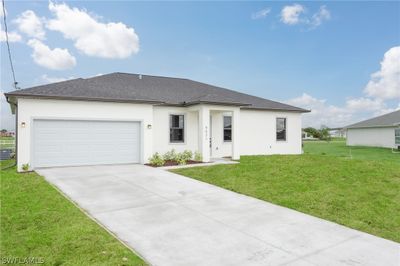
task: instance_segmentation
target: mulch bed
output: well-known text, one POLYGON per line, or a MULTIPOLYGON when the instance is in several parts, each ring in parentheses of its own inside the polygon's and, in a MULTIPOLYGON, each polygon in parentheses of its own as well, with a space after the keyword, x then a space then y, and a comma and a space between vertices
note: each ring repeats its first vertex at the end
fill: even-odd
MULTIPOLYGON (((179 165, 177 161, 168 160, 166 161, 165 161, 164 165, 161 166, 161 167, 166 166, 174 166, 179 165)), ((186 163, 187 165, 192 164, 197 164, 202 163, 201 161, 189 160, 186 163)), ((160 166, 158 166, 151 164, 144 164, 146 165, 154 167, 158 167, 160 166)))

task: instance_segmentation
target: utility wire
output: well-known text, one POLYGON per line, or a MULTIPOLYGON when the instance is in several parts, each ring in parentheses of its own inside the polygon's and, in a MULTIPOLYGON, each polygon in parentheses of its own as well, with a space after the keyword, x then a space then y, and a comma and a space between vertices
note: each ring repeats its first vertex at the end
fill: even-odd
POLYGON ((5 31, 6 41, 8 53, 9 60, 13 78, 14 84, 15 89, 18 89, 17 85, 18 83, 16 80, 14 68, 12 60, 11 51, 9 42, 8 31, 6 13, 5 4, 5 0, 2 0, 3 16, 5 31))

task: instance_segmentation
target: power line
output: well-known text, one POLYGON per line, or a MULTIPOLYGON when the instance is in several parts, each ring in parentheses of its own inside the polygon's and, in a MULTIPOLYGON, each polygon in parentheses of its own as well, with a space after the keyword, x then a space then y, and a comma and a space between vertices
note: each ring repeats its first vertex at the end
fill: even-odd
POLYGON ((8 31, 6 15, 5 2, 5 0, 2 0, 3 16, 4 23, 5 29, 6 42, 8 51, 8 55, 10 63, 10 65, 12 73, 14 84, 15 89, 18 89, 17 85, 18 83, 16 80, 14 68, 12 60, 11 51, 9 43, 8 31))

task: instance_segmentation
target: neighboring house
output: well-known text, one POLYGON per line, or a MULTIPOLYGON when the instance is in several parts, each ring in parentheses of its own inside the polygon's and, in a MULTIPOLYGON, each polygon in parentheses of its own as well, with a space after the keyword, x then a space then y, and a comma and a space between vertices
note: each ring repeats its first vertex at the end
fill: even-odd
POLYGON ((342 128, 330 128, 329 131, 329 133, 331 137, 342 138, 346 138, 346 129, 342 128))
POLYGON ((392 148, 397 148, 400 144, 400 110, 387 114, 363 121, 346 127, 347 131, 347 145, 352 146, 358 145, 361 146, 370 146, 392 148))
POLYGON ((15 133, 13 132, 5 131, 3 132, 4 131, 0 132, 0 137, 14 137, 15 135, 15 133))
POLYGON ((29 164, 32 169, 39 167, 122 163, 146 163, 155 152, 164 153, 172 149, 179 151, 188 150, 200 152, 204 161, 208 162, 212 158, 228 156, 238 160, 241 155, 272 154, 301 154, 301 114, 308 110, 222 88, 186 79, 121 73, 114 73, 85 79, 80 78, 6 93, 7 100, 11 103, 12 111, 17 114, 17 162, 19 171, 23 164, 29 164))
POLYGON ((313 137, 310 133, 303 131, 302 132, 302 139, 305 140, 318 140, 318 138, 313 137))

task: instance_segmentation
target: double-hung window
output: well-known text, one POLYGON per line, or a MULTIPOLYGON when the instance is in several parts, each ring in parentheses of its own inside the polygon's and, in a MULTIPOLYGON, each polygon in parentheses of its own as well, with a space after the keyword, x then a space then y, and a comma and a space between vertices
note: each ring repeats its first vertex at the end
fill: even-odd
POLYGON ((232 117, 230 116, 224 116, 223 119, 223 134, 224 142, 231 142, 232 140, 232 117))
POLYGON ((277 141, 286 141, 286 118, 276 118, 276 137, 277 141))
POLYGON ((395 143, 396 145, 400 145, 400 128, 396 129, 395 130, 395 143))
POLYGON ((184 115, 170 115, 170 142, 173 143, 183 143, 184 141, 184 115))

